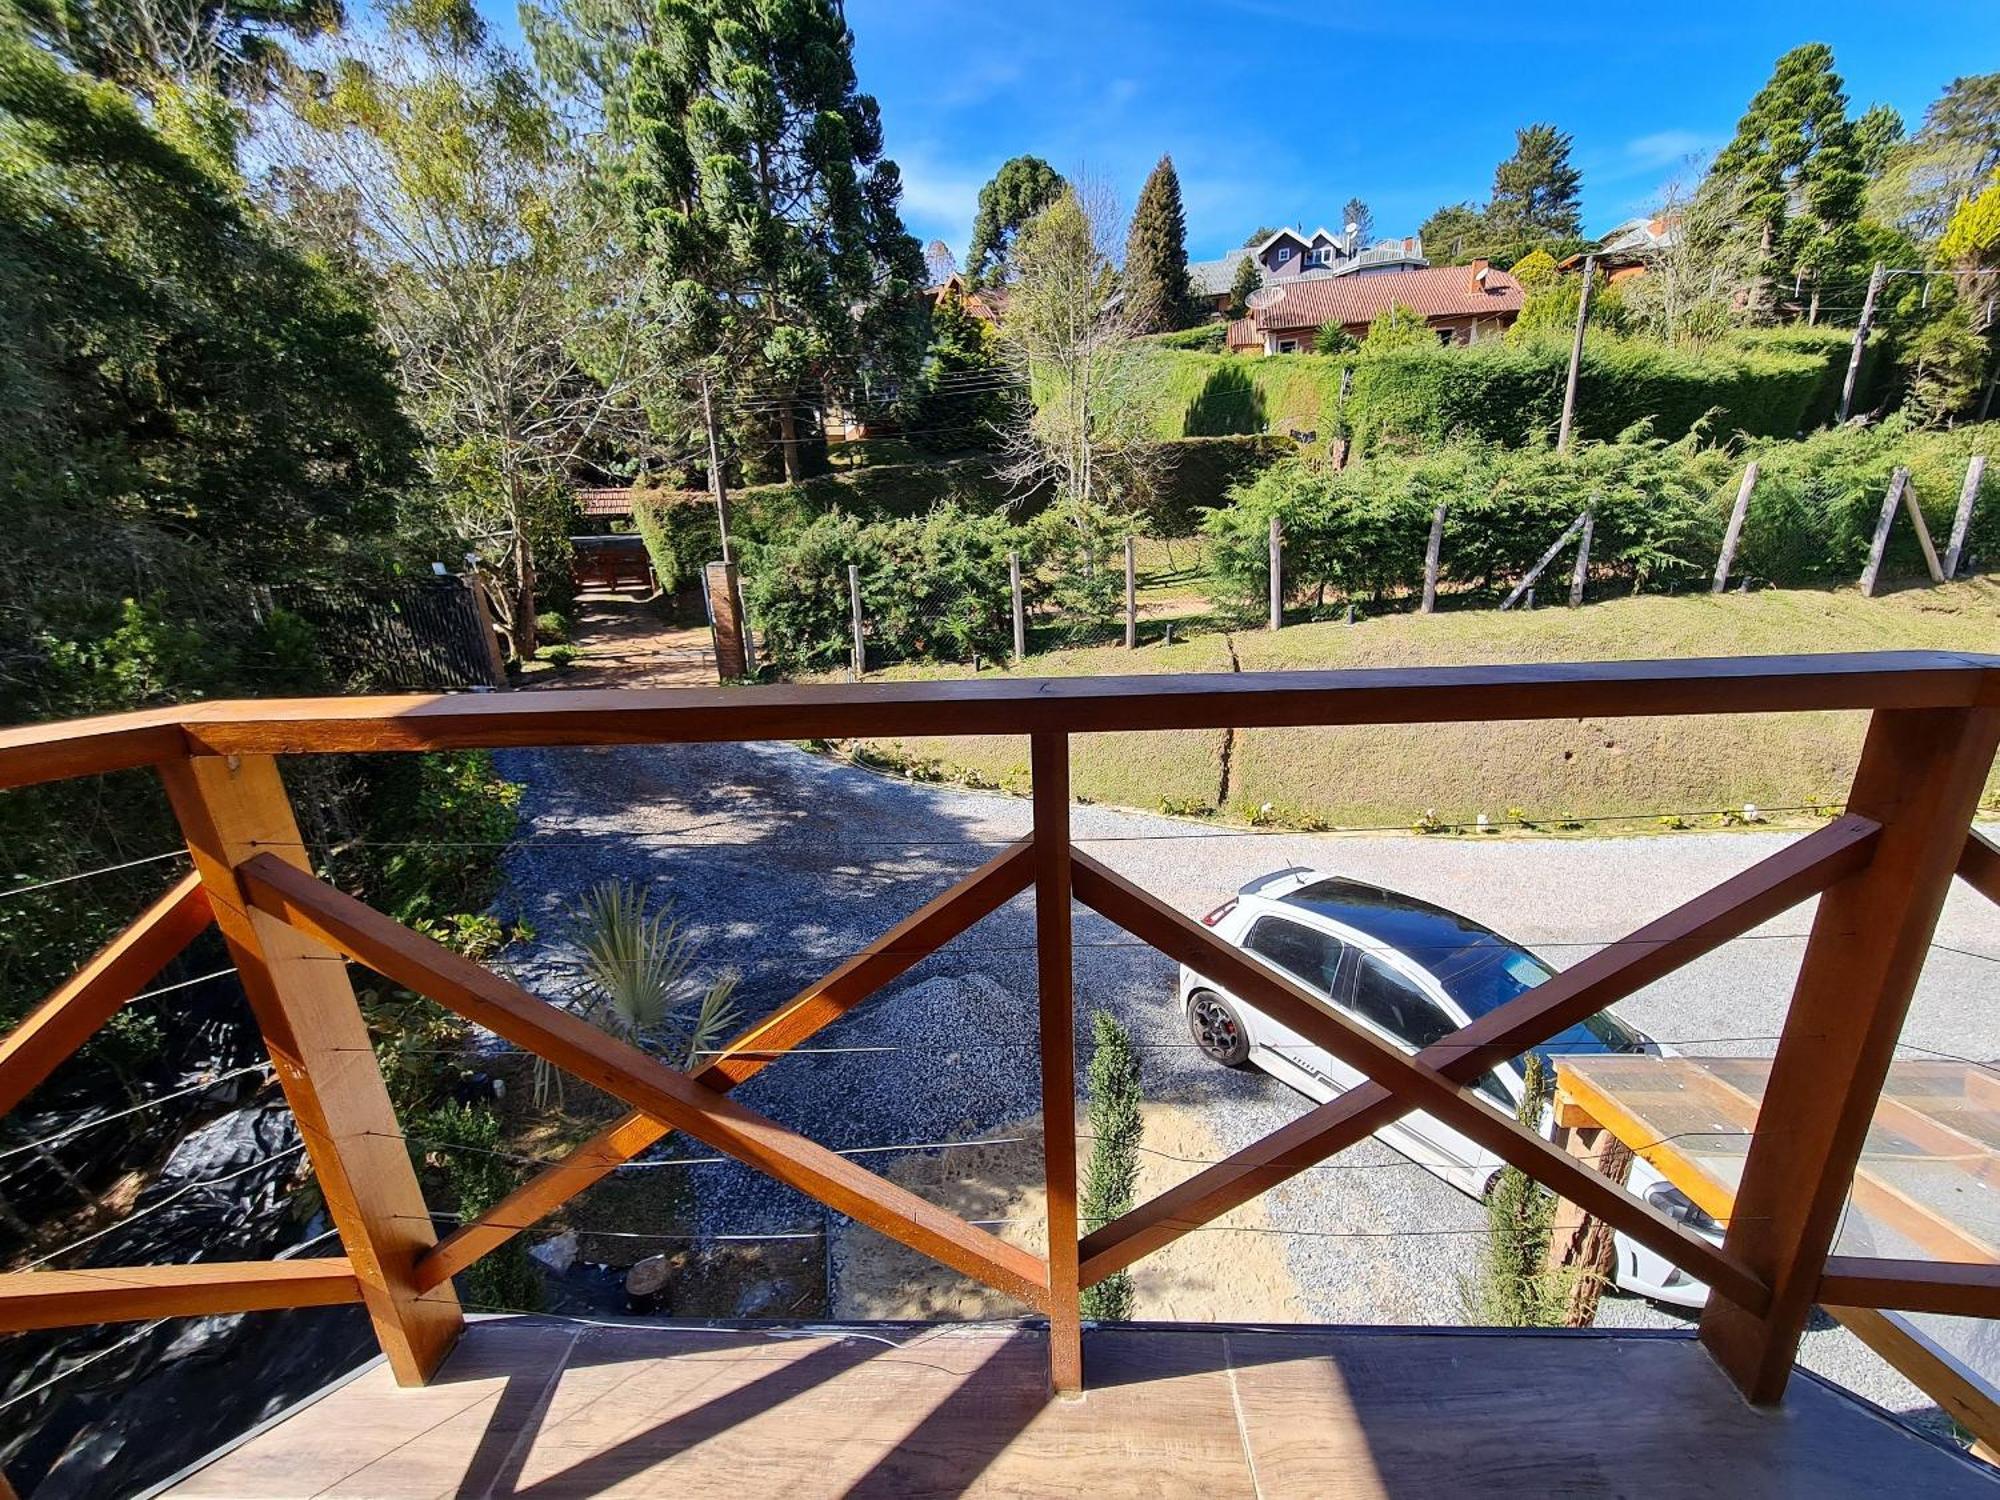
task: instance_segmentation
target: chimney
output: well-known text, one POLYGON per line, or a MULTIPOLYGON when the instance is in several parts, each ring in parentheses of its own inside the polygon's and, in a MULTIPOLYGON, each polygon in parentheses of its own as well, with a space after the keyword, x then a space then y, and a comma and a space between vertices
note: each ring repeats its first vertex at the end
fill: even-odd
POLYGON ((1469 263, 1473 290, 1479 292, 1486 292, 1489 273, 1489 260, 1484 257, 1476 257, 1469 263))

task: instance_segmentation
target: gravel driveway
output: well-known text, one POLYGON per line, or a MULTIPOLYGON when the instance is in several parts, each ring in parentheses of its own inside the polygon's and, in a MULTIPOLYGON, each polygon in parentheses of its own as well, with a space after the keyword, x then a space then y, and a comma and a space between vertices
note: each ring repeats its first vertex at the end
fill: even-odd
MULTIPOLYGON (((702 943, 704 965, 739 969, 745 1014, 765 1012, 1029 828, 1029 805, 1016 797, 906 784, 775 744, 505 752, 502 773, 524 783, 524 842, 508 857, 509 903, 544 935, 541 951, 517 967, 528 984, 555 982, 550 952, 578 895, 600 879, 639 879, 667 892, 702 943)), ((1249 878, 1294 863, 1372 879, 1477 917, 1564 965, 1778 848, 1792 835, 1750 832, 1586 841, 1235 833, 1168 818, 1088 806, 1073 810, 1081 846, 1188 913, 1203 912, 1249 878)), ((964 1140, 990 1131, 1037 1109, 1032 909, 1021 897, 809 1044, 844 1049, 781 1059, 739 1092, 743 1101, 835 1148, 964 1140)), ((1276 1189, 1268 1205, 1311 1313, 1329 1322, 1458 1323, 1485 1220, 1478 1205, 1372 1140, 1276 1189)), ((1174 1004, 1174 965, 1082 911, 1076 929, 1079 1046, 1087 1045, 1089 1009, 1108 1005, 1141 1045, 1147 1096, 1201 1105, 1222 1147, 1235 1150, 1305 1110, 1306 1100, 1260 1073, 1219 1070, 1193 1052, 1174 1004)), ((1773 1049, 1811 913, 1802 907, 1619 1005, 1620 1014, 1689 1053, 1759 1054, 1773 1049)), ((1916 1047, 1984 1059, 2000 1052, 1989 1000, 1996 961, 1935 949, 1904 1035, 1916 1047)), ((819 1229, 820 1207, 743 1168, 693 1167, 704 1230, 737 1234, 819 1229)), ((1898 1411, 1929 1404, 1842 1330, 1809 1334, 1805 1362, 1898 1411)), ((2000 955, 2000 911, 1962 888, 1954 891, 1938 941, 1964 950, 2000 955)), ((1602 1321, 1660 1324, 1669 1316, 1627 1299, 1606 1297, 1602 1321)), ((1227 1279, 1228 1235, 1214 1235, 1218 1274, 1227 1279)))

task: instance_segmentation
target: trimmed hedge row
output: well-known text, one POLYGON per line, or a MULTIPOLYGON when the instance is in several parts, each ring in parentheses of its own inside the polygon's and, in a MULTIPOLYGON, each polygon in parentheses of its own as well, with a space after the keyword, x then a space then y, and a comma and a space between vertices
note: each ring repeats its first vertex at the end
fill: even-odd
MULTIPOLYGON (((1268 585, 1268 524, 1275 514, 1284 526, 1289 590, 1295 601, 1419 592, 1433 507, 1448 505, 1440 574, 1447 588, 1499 591, 1522 576, 1586 504, 1594 507, 1593 579, 1638 590, 1701 586, 1712 573, 1744 461, 1754 456, 1761 467, 1735 565, 1735 576, 1785 584, 1853 583, 1865 562, 1890 476, 1902 464, 1940 546, 1948 532, 1968 458, 2000 448, 2000 422, 1921 434, 1896 419, 1874 427, 1830 429, 1801 442, 1755 442, 1742 451, 1702 443, 1697 433, 1673 443, 1648 437, 1581 445, 1564 457, 1543 441, 1518 449, 1468 442, 1445 445, 1419 456, 1384 454, 1344 470, 1294 462, 1271 469, 1207 518, 1213 595, 1219 608, 1260 614, 1268 585)), ((1976 511, 1968 549, 1975 560, 2000 558, 2000 494, 1989 493, 1976 511)), ((1890 576, 1922 576, 1923 564, 1911 527, 1898 522, 1886 562, 1890 576)))
MULTIPOLYGON (((1568 362, 1567 344, 1556 340, 1494 341, 1463 347, 1421 346, 1336 356, 1294 355, 1260 358, 1157 349, 1148 352, 1162 436, 1298 430, 1321 439, 1350 434, 1358 451, 1465 437, 1515 446, 1558 424, 1568 362), (1348 393, 1341 395, 1343 376, 1351 372, 1348 393)), ((1580 380, 1578 435, 1608 441, 1641 421, 1669 441, 1684 435, 1715 410, 1712 431, 1789 438, 1831 414, 1844 372, 1846 340, 1837 330, 1785 329, 1749 336, 1729 348, 1705 354, 1685 353, 1644 341, 1602 336, 1587 342, 1580 380)))

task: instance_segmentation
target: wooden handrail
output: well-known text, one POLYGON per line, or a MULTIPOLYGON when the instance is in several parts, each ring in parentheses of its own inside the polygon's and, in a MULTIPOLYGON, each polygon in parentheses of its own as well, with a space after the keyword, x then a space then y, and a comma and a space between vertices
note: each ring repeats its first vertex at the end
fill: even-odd
POLYGON ((206 1316, 299 1307, 347 1304, 361 1301, 360 1285, 347 1257, 249 1262, 211 1262, 79 1270, 41 1270, 0 1274, 0 1330, 14 1331, 181 1316, 206 1316))
POLYGON ((1423 668, 716 688, 566 690, 511 694, 226 701, 0 731, 0 788, 159 762, 183 754, 284 754, 900 735, 1059 733, 1296 725, 1343 725, 2000 705, 2000 656, 1914 651, 1791 656, 1423 668))
POLYGON ((1951 1262, 1834 1255, 1827 1258, 1815 1299, 1826 1306, 1937 1313, 1982 1318, 2000 1318, 2000 1262, 1951 1262))
POLYGON ((2000 903, 2000 847, 1976 828, 1969 831, 1956 873, 1958 877, 1995 903, 2000 903))

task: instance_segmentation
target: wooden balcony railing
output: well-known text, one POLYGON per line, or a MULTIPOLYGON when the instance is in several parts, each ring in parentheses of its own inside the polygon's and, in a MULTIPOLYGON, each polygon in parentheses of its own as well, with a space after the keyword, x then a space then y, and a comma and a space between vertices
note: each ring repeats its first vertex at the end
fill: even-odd
POLYGON ((1414 1110, 1425 1110, 1712 1287, 1700 1336, 1752 1401, 1779 1399, 1812 1303, 2000 1316, 2000 1280, 1992 1265, 1827 1259, 1864 1136, 1953 873, 2000 900, 2000 851, 1968 828, 2000 740, 2000 658, 1932 653, 1408 670, 214 703, 0 732, 0 788, 150 765, 161 775, 195 868, 0 1043, 0 1110, 13 1106, 212 918, 229 946, 344 1246, 341 1259, 26 1272, 0 1276, 0 1329, 361 1301, 400 1382, 423 1383, 462 1327, 452 1276, 676 1129, 1045 1314, 1055 1389, 1081 1387, 1078 1291, 1414 1110), (1091 731, 1813 711, 1866 710, 1872 715, 1845 814, 1412 1057, 1390 1045, 1071 845, 1067 737, 1091 731), (1034 830, 739 1036, 699 1073, 684 1075, 325 884, 309 870, 276 757, 308 753, 932 734, 1029 734, 1034 830), (728 1098, 732 1089, 1021 892, 1035 891, 1050 1254, 1033 1256, 728 1098), (1470 1086, 1485 1071, 1812 896, 1821 897, 1774 1062, 1757 1131, 1723 1244, 1715 1246, 1497 1110, 1470 1086), (1072 899, 1233 990, 1371 1080, 1082 1238, 1077 1235, 1071 939, 1072 899), (329 951, 375 970, 626 1101, 632 1111, 470 1223, 437 1240, 347 977, 329 951))

